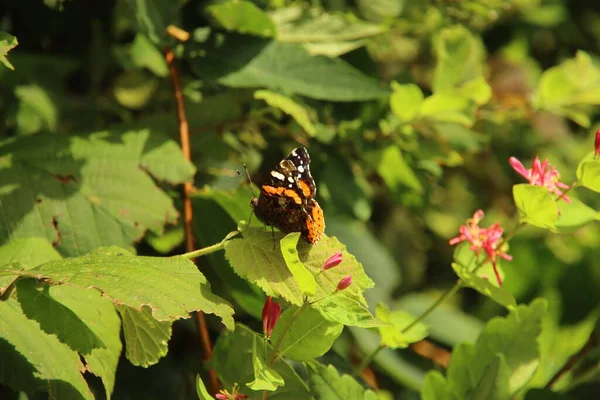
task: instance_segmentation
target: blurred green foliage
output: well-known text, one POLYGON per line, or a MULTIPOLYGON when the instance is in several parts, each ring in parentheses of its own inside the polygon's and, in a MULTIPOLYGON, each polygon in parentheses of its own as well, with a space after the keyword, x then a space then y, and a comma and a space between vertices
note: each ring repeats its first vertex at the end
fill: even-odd
MULTIPOLYGON (((384 349, 373 363, 382 398, 460 398, 492 388, 490 398, 581 398, 600 391, 597 348, 552 387, 561 394, 543 388, 572 355, 596 338, 600 289, 599 168, 593 159, 594 133, 600 126, 600 3, 581 0, 255 0, 251 1, 153 0, 11 0, 0 3, 0 245, 0 263, 25 271, 47 261, 86 254, 101 246, 118 246, 148 257, 184 253, 179 196, 172 186, 194 179, 194 228, 198 247, 215 244, 249 216, 252 191, 236 173, 246 163, 255 183, 264 183, 272 166, 297 145, 308 147, 328 235, 338 237, 376 285, 364 293, 372 313, 381 301, 380 312, 400 327, 422 312, 460 277, 467 288, 425 318, 433 344, 455 352, 448 373, 429 372, 435 364, 404 347, 424 336, 407 337, 383 330, 396 349, 384 349), (510 239, 511 262, 501 261, 502 287, 468 269, 447 242, 476 209, 484 209, 490 225, 497 220, 509 233, 520 220, 529 224, 510 239), (546 190, 528 185, 507 163, 513 155, 528 165, 537 154, 557 167, 565 184, 579 183, 569 194, 574 203, 555 202, 546 190), (191 133, 191 164, 179 153, 177 114, 164 50, 174 49, 191 133), (172 24, 191 34, 183 44, 166 32, 172 24), (515 338, 508 353, 505 337, 515 338)), ((38 399, 49 387, 56 398, 106 397, 121 398, 196 398, 196 373, 205 373, 192 320, 160 321, 146 307, 135 313, 111 306, 104 296, 89 295, 89 309, 76 308, 82 288, 53 287, 50 291, 61 303, 52 304, 60 321, 94 321, 93 310, 104 310, 111 339, 84 376, 80 359, 60 346, 61 332, 46 335, 43 323, 36 324, 9 291, 14 281, 0 275, 0 397, 16 398, 19 389, 38 399), (121 315, 126 350, 115 340, 121 315), (25 336, 43 335, 45 342, 27 343, 25 336), (152 332, 146 340, 131 333, 138 329, 152 332), (41 373, 30 366, 49 365, 41 373)), ((370 354, 380 343, 379 335, 353 327, 337 338, 332 351, 306 366, 302 377, 289 364, 279 361, 273 366, 296 398, 347 398, 350 390, 366 399, 376 396, 363 381, 349 378, 352 359, 370 354)), ((221 252, 198 260, 212 291, 232 303, 237 321, 259 331, 264 283, 231 267, 221 252)), ((255 332, 242 324, 231 334, 212 315, 207 320, 217 342, 214 365, 229 388, 240 378, 227 360, 245 353, 240 362, 253 371, 255 332)), ((17 289, 25 297, 46 291, 23 279, 17 289)), ((340 323, 359 326, 371 316, 356 303, 357 321, 340 323)), ((89 330, 78 346, 92 346, 95 335, 107 334, 89 330)), ((328 347, 330 338, 323 336, 315 351, 328 347)))

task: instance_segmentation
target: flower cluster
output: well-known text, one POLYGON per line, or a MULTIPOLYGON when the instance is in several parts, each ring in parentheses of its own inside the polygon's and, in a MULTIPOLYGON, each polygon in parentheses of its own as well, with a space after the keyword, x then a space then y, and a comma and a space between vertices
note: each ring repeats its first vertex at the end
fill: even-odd
POLYGON ((477 255, 485 253, 492 264, 499 285, 501 285, 502 281, 497 268, 497 260, 500 258, 510 261, 512 257, 504 252, 502 238, 503 230, 497 222, 487 228, 483 228, 479 226, 480 221, 484 218, 484 213, 481 209, 476 211, 470 219, 467 219, 466 224, 459 228, 460 235, 454 238, 450 239, 449 244, 454 245, 466 241, 471 243, 470 249, 477 255))
POLYGON ((549 192, 557 194, 560 198, 564 199, 567 203, 571 203, 569 197, 565 195, 561 189, 568 189, 569 186, 559 181, 560 179, 560 174, 556 168, 556 167, 550 165, 547 159, 541 162, 538 156, 536 156, 530 169, 525 168, 521 161, 514 157, 509 157, 509 162, 513 169, 529 181, 530 185, 540 186, 546 188, 549 192))
POLYGON ((231 394, 226 390, 222 390, 217 394, 215 395, 215 399, 220 400, 238 400, 245 399, 249 398, 249 396, 238 393, 238 387, 237 383, 233 386, 231 394))

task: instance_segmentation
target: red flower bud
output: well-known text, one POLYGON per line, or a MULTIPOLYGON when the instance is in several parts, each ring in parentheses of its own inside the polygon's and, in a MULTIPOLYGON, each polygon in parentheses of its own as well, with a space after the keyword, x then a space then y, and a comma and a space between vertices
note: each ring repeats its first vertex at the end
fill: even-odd
POLYGON ((600 155, 600 129, 598 129, 595 136, 595 158, 598 158, 600 155))
POLYGON ((343 255, 341 252, 337 252, 326 260, 321 269, 323 271, 330 269, 340 264, 343 260, 343 255))
POLYGON ((352 277, 353 276, 349 275, 341 279, 338 284, 337 287, 336 291, 341 291, 349 287, 352 283, 352 277))
POLYGON ((281 308, 280 304, 276 302, 272 302, 272 297, 268 296, 262 311, 263 330, 267 338, 270 338, 272 332, 281 314, 281 308))

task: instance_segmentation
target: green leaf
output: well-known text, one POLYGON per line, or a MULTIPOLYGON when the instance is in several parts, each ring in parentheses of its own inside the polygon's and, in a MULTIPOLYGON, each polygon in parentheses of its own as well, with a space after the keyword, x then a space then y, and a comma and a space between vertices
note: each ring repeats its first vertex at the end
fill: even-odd
POLYGON ((138 33, 135 38, 131 46, 130 52, 133 65, 139 68, 147 68, 159 77, 167 77, 169 73, 168 67, 165 59, 162 53, 150 39, 145 34, 138 33))
POLYGON ((479 38, 471 33, 467 28, 461 25, 442 29, 438 35, 434 38, 434 47, 437 60, 437 64, 434 72, 433 91, 437 93, 454 88, 473 79, 479 78, 482 74, 483 61, 485 57, 485 49, 479 38))
POLYGON ((483 105, 487 103, 491 98, 492 94, 492 90, 490 86, 486 81, 484 77, 479 77, 474 79, 467 82, 456 90, 457 94, 470 100, 474 102, 478 105, 483 105))
POLYGON ((588 161, 582 162, 578 170, 578 183, 583 186, 591 190, 596 192, 600 192, 600 160, 592 160, 588 161))
POLYGON ((562 232, 571 232, 590 222, 600 219, 599 213, 576 198, 571 198, 571 203, 569 203, 562 201, 558 204, 560 211, 559 217, 556 223, 556 227, 562 232))
POLYGON ((201 375, 197 375, 196 380, 196 390, 198 397, 199 400, 214 400, 214 397, 209 394, 200 376, 201 375))
POLYGON ((503 379, 506 373, 503 369, 501 361, 495 361, 499 353, 503 356, 505 363, 509 368, 508 393, 513 394, 525 385, 533 375, 539 364, 538 338, 541 332, 542 318, 546 309, 546 301, 537 299, 528 306, 520 306, 506 317, 497 317, 490 320, 482 332, 475 345, 464 343, 455 348, 451 362, 448 369, 448 379, 454 393, 459 398, 467 398, 468 393, 479 387, 495 375, 503 379))
POLYGON ((534 99, 534 105, 537 109, 550 111, 570 118, 585 127, 589 126, 589 111, 586 106, 600 104, 600 71, 594 64, 590 56, 585 51, 578 51, 576 57, 544 71, 540 79, 537 93, 534 99))
POLYGON ((102 347, 92 349, 91 353, 83 354, 86 364, 86 369, 93 374, 101 378, 104 385, 107 399, 111 397, 115 384, 116 372, 122 349, 121 336, 121 321, 111 301, 96 291, 78 288, 65 285, 49 287, 49 295, 72 311, 102 342, 102 347))
POLYGON ((126 0, 126 4, 130 7, 137 25, 136 31, 143 33, 155 44, 161 47, 168 43, 170 39, 166 31, 168 26, 172 24, 181 26, 178 22, 178 16, 181 2, 168 0, 126 0))
MULTIPOLYGON (((255 339, 262 343, 262 337, 244 325, 236 324, 235 332, 230 332, 220 335, 215 344, 211 365, 216 371, 224 387, 230 387, 239 382, 251 382, 254 378, 253 355, 251 351, 255 339)), ((309 398, 308 387, 288 363, 281 359, 277 359, 271 368, 277 372, 285 382, 285 386, 279 388, 273 392, 269 393, 269 399, 282 400, 305 400, 309 398)), ((240 394, 249 395, 251 400, 259 400, 263 398, 263 393, 242 390, 240 394)), ((272 346, 267 343, 267 355, 272 355, 272 346)))
POLYGON ((54 334, 61 342, 66 344, 72 349, 82 354, 89 354, 93 349, 105 347, 101 339, 72 311, 51 296, 48 285, 42 284, 38 286, 37 282, 32 279, 23 279, 16 282, 17 296, 23 312, 28 318, 38 322, 42 330, 49 334, 54 334))
POLYGON ((400 186, 402 185, 407 187, 420 194, 423 190, 421 183, 409 165, 404 159, 402 153, 397 145, 390 145, 383 149, 380 154, 377 169, 378 172, 390 190, 393 191, 399 190, 400 186))
MULTIPOLYGON (((18 265, 19 269, 23 270, 33 268, 45 262, 62 259, 60 255, 52 246, 48 241, 42 238, 34 237, 28 238, 18 238, 0 247, 0 266, 9 264, 18 265)), ((8 288, 17 278, 17 276, 0 276, 0 297, 2 297, 8 288)))
POLYGON ((155 92, 158 88, 159 82, 157 78, 144 70, 134 69, 124 71, 118 75, 115 79, 113 87, 113 94, 118 103, 124 107, 134 110, 141 110, 151 101, 155 92))
POLYGON ((256 336, 253 337, 252 352, 252 356, 254 376, 254 381, 245 384, 254 391, 260 391, 264 390, 271 391, 275 391, 278 387, 286 385, 280 374, 275 370, 273 368, 269 367, 265 358, 266 356, 263 346, 259 346, 260 339, 256 336))
POLYGON ((281 42, 294 43, 301 43, 312 55, 325 55, 331 57, 336 57, 361 47, 368 43, 366 39, 385 33, 385 28, 381 25, 363 22, 354 16, 337 13, 319 13, 316 9, 304 10, 298 5, 273 11, 272 16, 277 25, 278 31, 277 40, 281 42))
POLYGON ((271 339, 272 343, 278 343, 283 334, 283 336, 278 353, 280 357, 285 357, 294 361, 307 361, 321 356, 327 352, 342 332, 343 328, 341 324, 329 321, 322 316, 320 312, 310 307, 304 306, 290 325, 290 322, 299 309, 296 307, 290 307, 283 312, 280 319, 272 332, 271 339), (289 325, 289 329, 285 332, 287 325, 289 325))
POLYGON ((31 84, 27 85, 20 85, 15 88, 15 95, 19 101, 17 116, 17 127, 19 134, 28 135, 43 131, 55 132, 57 127, 59 116, 59 111, 57 106, 49 95, 48 91, 36 84, 31 84))
POLYGON ((194 263, 181 257, 136 257, 118 248, 102 248, 85 256, 50 262, 29 270, 19 272, 20 275, 43 279, 52 284, 62 284, 66 282, 72 286, 89 289, 94 288, 99 290, 116 304, 130 307, 142 312, 143 306, 149 306, 152 311, 152 316, 159 321, 171 321, 181 318, 188 318, 190 312, 200 310, 206 313, 217 315, 228 329, 233 329, 233 310, 227 302, 210 292, 210 287, 205 277, 198 270, 194 263))
POLYGON ((516 207, 518 208, 520 217, 520 222, 529 224, 553 231, 555 231, 555 225, 558 219, 558 207, 556 202, 546 188, 527 184, 518 184, 513 186, 513 195, 516 207))
POLYGON ((407 332, 403 334, 402 330, 409 326, 416 318, 411 315, 407 312, 398 310, 391 312, 387 306, 383 303, 378 303, 376 310, 376 317, 389 325, 378 328, 381 336, 381 344, 393 349, 402 348, 407 348, 409 344, 417 342, 425 338, 429 335, 428 328, 420 321, 407 332))
POLYGON ((308 367, 311 393, 318 399, 337 400, 356 400, 363 399, 367 400, 381 398, 372 391, 366 389, 362 386, 352 377, 346 374, 340 375, 334 366, 330 365, 326 366, 315 361, 307 363, 308 367))
POLYGON ((272 90, 280 90, 289 95, 298 94, 314 99, 344 102, 374 100, 388 96, 388 91, 380 86, 379 82, 365 75, 342 60, 319 56, 311 56, 301 45, 271 41, 250 37, 241 37, 237 35, 229 35, 211 48, 207 48, 200 51, 192 51, 191 63, 197 75, 205 79, 214 79, 227 86, 238 88, 268 88, 272 90))
POLYGON ((8 69, 14 70, 13 65, 8 61, 7 57, 6 57, 9 51, 18 45, 17 38, 5 32, 0 32, 0 60, 8 69))
POLYGON ((516 301, 509 291, 501 287, 496 286, 490 283, 489 279, 496 279, 492 278, 486 279, 471 272, 459 264, 455 263, 452 263, 452 268, 461 280, 461 285, 472 288, 487 297, 510 310, 516 309, 516 301))
POLYGON ((62 255, 77 256, 104 245, 116 245, 129 249, 147 229, 161 235, 165 223, 174 223, 178 215, 169 196, 157 189, 156 185, 144 170, 155 172, 160 178, 179 183, 191 179, 193 170, 184 159, 180 151, 176 152, 171 145, 158 146, 171 141, 160 135, 152 134, 147 130, 121 132, 99 132, 84 136, 44 135, 0 142, 0 152, 7 155, 0 160, 0 202, 2 209, 0 216, 5 223, 0 226, 0 243, 15 238, 35 236, 47 238, 62 255), (168 159, 157 159, 156 154, 169 155, 168 159), (150 143, 154 148, 147 148, 150 143))
POLYGON ((421 390, 421 396, 422 400, 458 400, 448 388, 448 383, 445 377, 438 371, 433 370, 428 372, 425 378, 425 381, 421 390))
POLYGON ((205 10, 223 27, 228 30, 246 34, 267 37, 271 37, 276 35, 276 29, 275 25, 267 13, 263 11, 250 1, 236 0, 232 0, 209 6, 205 10))
POLYGON ((172 321, 157 321, 152 315, 152 309, 145 304, 140 311, 127 306, 117 305, 117 309, 123 322, 123 329, 126 348, 126 354, 127 358, 133 365, 145 367, 155 364, 168 353, 168 340, 170 339, 172 330, 172 321))
POLYGON ((300 232, 288 234, 280 240, 280 247, 282 255, 286 265, 296 281, 303 295, 314 296, 316 291, 316 283, 315 278, 311 272, 303 265, 299 258, 297 248, 298 241, 300 237, 300 232))
POLYGON ((392 93, 390 97, 390 106, 393 113, 403 122, 409 122, 416 118, 419 114, 421 105, 424 98, 422 91, 416 84, 399 84, 393 81, 391 85, 392 89, 392 93))
MULTIPOLYGON (((273 248, 273 240, 271 232, 266 232, 262 229, 248 228, 243 233, 244 238, 231 240, 225 243, 225 254, 237 274, 262 288, 269 296, 282 297, 292 304, 299 306, 303 304, 304 298, 301 289, 286 265, 279 248, 273 248)), ((324 235, 318 243, 313 245, 303 240, 299 242, 298 249, 299 259, 310 272, 315 276, 317 285, 316 294, 308 300, 321 299, 335 291, 338 283, 342 278, 348 275, 353 275, 353 283, 349 288, 335 295, 341 297, 347 297, 366 305, 362 292, 366 289, 372 287, 373 283, 364 272, 362 267, 337 239, 328 237, 324 235), (336 267, 317 275, 324 262, 336 252, 343 252, 343 262, 336 267)), ((275 233, 276 243, 284 236, 280 233, 275 233)), ((314 305, 318 310, 322 307, 323 302, 319 301, 314 305)))
POLYGON ((39 390, 49 391, 56 398, 61 399, 82 398, 90 400, 94 398, 81 373, 84 367, 77 353, 59 341, 55 335, 48 335, 41 330, 37 322, 26 317, 15 297, 10 297, 4 301, 0 301, 0 342, 0 353, 2 357, 0 364, 0 381, 15 389, 33 393, 39 390))
POLYGON ((312 121, 311 116, 306 108, 289 97, 273 92, 265 90, 259 90, 254 93, 254 99, 262 99, 270 106, 280 109, 287 114, 291 116, 306 133, 313 137, 316 136, 316 129, 312 121))
POLYGON ((504 359, 503 354, 496 354, 492 359, 491 363, 485 366, 480 380, 469 391, 466 395, 466 398, 472 399, 489 400, 507 400, 511 399, 508 384, 511 372, 504 359))
POLYGON ((430 119, 434 121, 456 123, 468 127, 473 126, 473 116, 475 109, 474 103, 466 98, 458 96, 454 93, 448 92, 434 94, 426 98, 421 105, 420 114, 422 118, 430 119))
POLYGON ((361 15, 364 15, 367 19, 375 21, 381 21, 397 17, 401 14, 406 0, 357 0, 356 4, 361 15))

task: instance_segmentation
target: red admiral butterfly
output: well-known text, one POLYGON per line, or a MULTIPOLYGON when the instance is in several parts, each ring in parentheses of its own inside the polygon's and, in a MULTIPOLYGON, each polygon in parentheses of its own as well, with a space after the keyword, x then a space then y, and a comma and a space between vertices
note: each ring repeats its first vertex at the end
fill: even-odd
POLYGON ((297 147, 272 170, 268 182, 262 186, 259 198, 254 197, 251 202, 254 213, 265 224, 272 226, 285 233, 300 232, 302 237, 310 243, 314 244, 321 238, 325 227, 323 210, 314 199, 316 192, 316 186, 309 169, 310 157, 305 147, 297 147))

